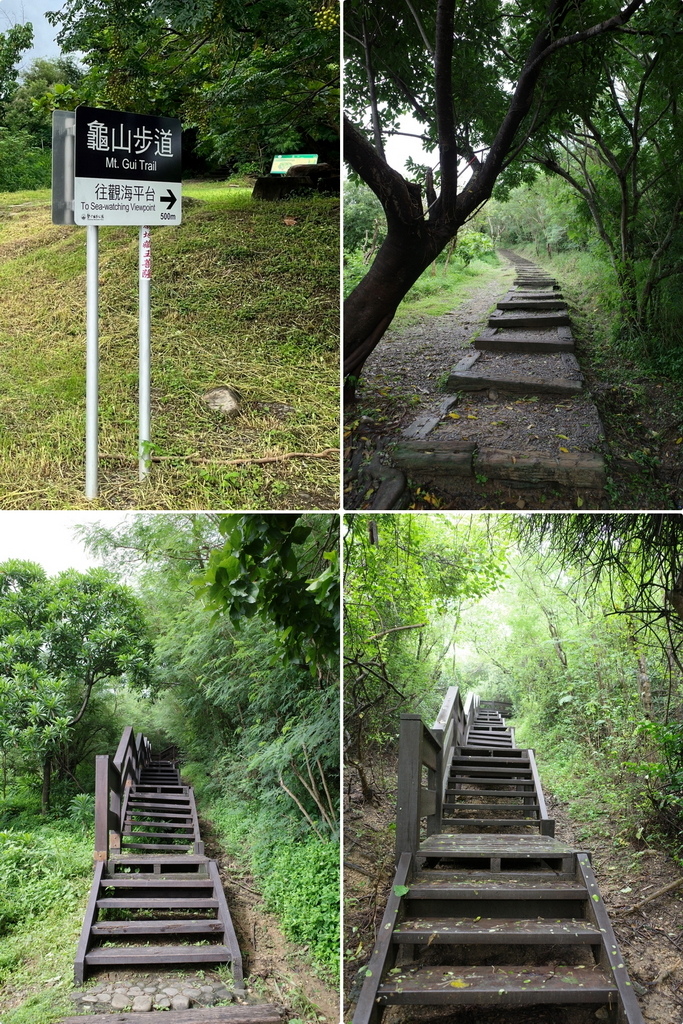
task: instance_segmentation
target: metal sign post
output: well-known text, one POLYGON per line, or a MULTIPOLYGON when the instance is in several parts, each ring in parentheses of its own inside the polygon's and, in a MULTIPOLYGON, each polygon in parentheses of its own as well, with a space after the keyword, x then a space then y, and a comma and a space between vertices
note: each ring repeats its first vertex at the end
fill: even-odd
POLYGON ((150 309, 151 259, 151 234, 149 226, 141 226, 139 233, 139 478, 142 482, 149 474, 151 455, 149 448, 151 440, 151 372, 150 309))
POLYGON ((86 425, 86 498, 96 498, 98 493, 98 228, 109 225, 136 225, 140 227, 139 248, 139 428, 138 456, 140 481, 149 475, 151 432, 151 352, 150 329, 151 241, 150 226, 173 226, 181 223, 181 125, 178 119, 144 115, 80 106, 74 111, 53 111, 53 222, 87 226, 86 425))
POLYGON ((98 227, 90 224, 87 228, 86 253, 86 303, 87 307, 86 324, 86 462, 85 497, 93 500, 98 494, 98 394, 99 364, 98 325, 98 293, 99 289, 98 270, 98 227))

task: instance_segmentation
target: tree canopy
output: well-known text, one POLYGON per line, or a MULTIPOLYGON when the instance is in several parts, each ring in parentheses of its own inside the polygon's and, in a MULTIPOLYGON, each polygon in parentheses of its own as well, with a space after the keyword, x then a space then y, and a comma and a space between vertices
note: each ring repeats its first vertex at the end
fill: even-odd
POLYGON ((355 0, 346 7, 345 31, 349 70, 346 94, 350 117, 345 120, 345 155, 351 167, 380 198, 387 220, 387 236, 371 268, 346 301, 346 372, 354 378, 390 323, 397 306, 411 285, 454 235, 491 195, 530 175, 528 155, 546 144, 551 132, 568 130, 576 117, 602 104, 600 77, 608 53, 611 59, 634 33, 644 34, 649 40, 679 31, 681 10, 677 4, 634 0, 618 9, 599 0, 537 2, 524 8, 505 2, 455 4, 454 0, 441 0, 395 6, 355 0), (400 116, 409 111, 418 119, 427 151, 438 150, 438 194, 430 174, 425 179, 425 205, 420 186, 386 163, 382 139, 397 129, 400 116))

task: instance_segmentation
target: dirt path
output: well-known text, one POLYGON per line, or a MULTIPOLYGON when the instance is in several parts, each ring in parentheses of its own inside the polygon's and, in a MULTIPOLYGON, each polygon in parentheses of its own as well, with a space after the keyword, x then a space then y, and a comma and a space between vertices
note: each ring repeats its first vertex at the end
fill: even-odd
MULTIPOLYGON (((426 444, 474 444, 524 457, 538 451, 551 458, 596 458, 605 487, 513 484, 497 479, 485 470, 448 481, 429 470, 406 469, 410 487, 401 507, 459 509, 563 509, 660 508, 677 507, 676 425, 649 424, 659 405, 647 400, 641 413, 648 452, 632 451, 622 443, 620 413, 612 409, 610 387, 591 373, 586 346, 576 349, 586 377, 586 389, 577 395, 509 394, 491 388, 450 397, 443 389, 451 369, 462 357, 472 352, 471 339, 486 326, 491 311, 511 287, 516 271, 507 261, 492 278, 472 287, 471 297, 446 315, 424 317, 413 325, 390 329, 368 360, 357 404, 348 411, 345 434, 346 452, 345 508, 373 508, 378 491, 381 467, 393 465, 390 449, 420 420, 439 422, 426 435, 426 444), (659 438, 661 451, 658 457, 648 455, 659 438)), ((511 371, 531 377, 571 378, 560 354, 528 357, 485 351, 475 366, 487 375, 511 371)))
POLYGON ((339 993, 316 975, 306 955, 307 950, 287 940, 280 931, 276 919, 264 909, 263 902, 255 881, 243 865, 225 854, 217 840, 209 822, 202 820, 201 828, 205 841, 206 854, 217 861, 227 899, 243 958, 245 979, 249 1001, 260 1002, 272 1002, 286 1006, 289 1019, 296 1019, 304 1024, 336 1024, 339 1018, 339 993))

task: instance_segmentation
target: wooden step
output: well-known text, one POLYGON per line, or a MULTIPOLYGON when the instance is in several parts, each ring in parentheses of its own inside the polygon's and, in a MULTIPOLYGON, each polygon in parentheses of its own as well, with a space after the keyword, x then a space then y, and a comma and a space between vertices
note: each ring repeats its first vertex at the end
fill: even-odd
POLYGON ((604 1002, 615 996, 617 989, 608 972, 589 963, 582 967, 520 966, 482 966, 478 967, 454 966, 405 967, 392 974, 378 988, 379 1003, 442 1005, 530 1005, 560 1003, 581 1004, 604 1002))
POLYGON ((122 833, 122 840, 129 838, 148 837, 153 838, 166 839, 187 840, 183 845, 187 845, 194 840, 194 830, 184 833, 172 833, 150 832, 135 830, 137 831, 126 831, 122 833))
POLYGON ((106 878, 102 880, 102 887, 113 888, 165 889, 172 890, 179 887, 184 888, 213 889, 213 882, 207 878, 192 878, 183 879, 180 886, 176 880, 161 879, 152 875, 148 876, 130 875, 119 875, 112 878, 106 878))
POLYGON ((568 314, 559 312, 553 313, 525 313, 515 314, 509 313, 492 314, 487 325, 492 328, 509 328, 534 327, 545 330, 552 327, 570 326, 570 319, 568 314))
POLYGON ((452 766, 469 765, 485 767, 493 763, 497 766, 504 767, 523 767, 531 765, 528 757, 522 758, 516 758, 505 755, 497 758, 487 757, 478 753, 471 756, 463 755, 453 756, 451 763, 452 766))
POLYGON ((133 809, 129 806, 127 814, 127 819, 133 816, 142 818, 144 820, 149 820, 155 818, 177 818, 183 820, 193 818, 190 811, 186 812, 181 810, 174 813, 172 809, 157 812, 133 809))
POLYGON ((176 845, 159 843, 160 844, 148 844, 135 842, 123 841, 127 838, 125 832, 122 836, 122 849, 141 849, 153 851, 157 850, 182 850, 193 843, 192 839, 185 843, 180 843, 176 845))
MULTIPOLYGON (((496 790, 476 789, 470 790, 460 789, 454 790, 449 787, 445 793, 446 802, 452 804, 448 798, 454 798, 455 796, 470 797, 478 796, 497 797, 518 797, 521 799, 533 795, 532 793, 518 792, 507 790, 496 790)), ((524 784, 533 786, 533 783, 526 783, 524 784)))
POLYGON ((97 900, 97 908, 102 909, 146 909, 163 910, 186 909, 217 909, 219 903, 217 898, 213 897, 202 898, 198 897, 179 898, 167 897, 107 897, 97 900))
POLYGON ((535 337, 531 329, 500 331, 493 329, 488 329, 481 332, 473 342, 474 348, 483 351, 493 351, 514 352, 530 354, 559 353, 573 353, 575 348, 570 328, 557 328, 557 334, 551 337, 535 337))
POLYGON ((157 820, 153 819, 149 820, 143 820, 130 818, 126 817, 124 824, 128 829, 137 828, 144 825, 150 828, 167 828, 189 830, 191 835, 193 832, 193 826, 185 821, 177 821, 177 822, 157 820))
POLYGON ((471 804, 460 801, 448 803, 445 807, 450 810, 485 810, 493 812, 513 811, 531 814, 535 814, 539 809, 539 804, 491 804, 471 804))
POLYGON ((222 922, 214 919, 198 920, 161 920, 107 921, 94 923, 90 933, 96 937, 109 936, 134 935, 169 934, 198 934, 223 932, 224 927, 222 922))
MULTIPOLYGON (((168 1010, 146 1013, 143 1020, 151 1020, 156 1016, 158 1024, 279 1024, 285 1013, 281 1007, 270 1004, 248 1005, 233 1004, 228 1006, 205 1008, 196 1008, 179 1011, 168 1010)), ((60 1024, 84 1024, 84 1020, 91 1024, 140 1024, 140 1012, 118 1013, 115 1016, 109 1013, 63 1018, 60 1024)))
POLYGON ((471 882, 435 880, 429 881, 420 880, 411 884, 406 899, 412 900, 470 900, 476 897, 482 900, 507 900, 518 901, 522 900, 573 901, 581 902, 587 900, 588 896, 586 888, 578 882, 553 879, 546 881, 512 881, 493 872, 487 879, 476 879, 471 882))
POLYGON ((520 819, 502 818, 456 818, 445 814, 444 821, 450 826, 465 825, 469 827, 490 827, 503 828, 515 824, 535 826, 540 824, 541 819, 536 818, 520 819))
POLYGON ((495 944, 599 944, 602 936, 600 930, 589 921, 578 919, 549 919, 543 918, 514 920, 487 917, 478 919, 428 918, 410 918, 399 923, 393 931, 393 942, 413 944, 448 944, 452 943, 495 944))
POLYGON ((498 302, 496 308, 504 311, 513 310, 545 311, 562 310, 566 310, 567 307, 565 302, 554 297, 540 297, 532 299, 519 296, 509 297, 498 302))
POLYGON ((176 964, 211 962, 228 962, 233 958, 227 946, 221 944, 204 946, 172 945, 95 948, 86 954, 85 961, 88 966, 154 964, 176 964))
POLYGON ((119 854, 111 857, 110 861, 116 868, 124 868, 128 866, 143 866, 161 864, 167 864, 175 869, 178 865, 207 865, 210 859, 205 855, 192 854, 171 856, 162 854, 158 855, 137 855, 119 854))

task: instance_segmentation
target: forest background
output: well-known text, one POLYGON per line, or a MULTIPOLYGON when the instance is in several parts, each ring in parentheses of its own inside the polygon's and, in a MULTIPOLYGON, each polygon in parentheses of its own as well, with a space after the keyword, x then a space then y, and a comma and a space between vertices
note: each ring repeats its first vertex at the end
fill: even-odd
MULTIPOLYGON (((200 812, 226 853, 279 920, 281 929, 324 980, 336 989, 339 945, 339 845, 338 516, 292 515, 130 515, 119 524, 92 522, 79 528, 81 538, 106 567, 47 576, 38 563, 13 560, 0 565, 0 969, 3 1020, 9 1024, 43 1024, 67 1013, 75 946, 92 874, 95 753, 112 753, 126 724, 147 735, 157 751, 173 743, 180 749, 182 775, 195 787, 200 812)), ((305 1019, 318 1019, 309 1005, 305 1019)))
POLYGON ((472 243, 507 247, 552 267, 571 303, 580 346, 590 346, 591 363, 621 381, 637 399, 643 376, 660 375, 681 385, 683 360, 680 342, 683 308, 678 280, 683 269, 681 80, 683 27, 680 5, 642 0, 625 5, 585 2, 519 6, 502 2, 467 4, 430 0, 404 6, 353 0, 346 5, 344 25, 347 57, 345 151, 353 175, 348 187, 346 370, 352 390, 366 358, 384 334, 402 300, 452 287, 469 263, 472 243), (386 156, 387 141, 401 137, 412 154, 403 167, 386 156))
MULTIPOLYGON (((348 986, 368 959, 383 906, 382 893, 393 875, 398 732, 400 713, 420 714, 427 727, 433 723, 449 685, 485 698, 511 700, 517 746, 535 748, 541 778, 552 805, 590 850, 602 845, 608 878, 638 877, 618 900, 635 902, 645 858, 663 850, 664 880, 675 880, 683 863, 683 525, 679 515, 613 514, 407 514, 347 516, 344 541, 345 837, 347 912, 346 957, 348 986)), ((660 910, 651 923, 669 933, 676 947, 677 918, 662 924, 660 910)), ((673 955, 666 935, 659 956, 673 955)))

